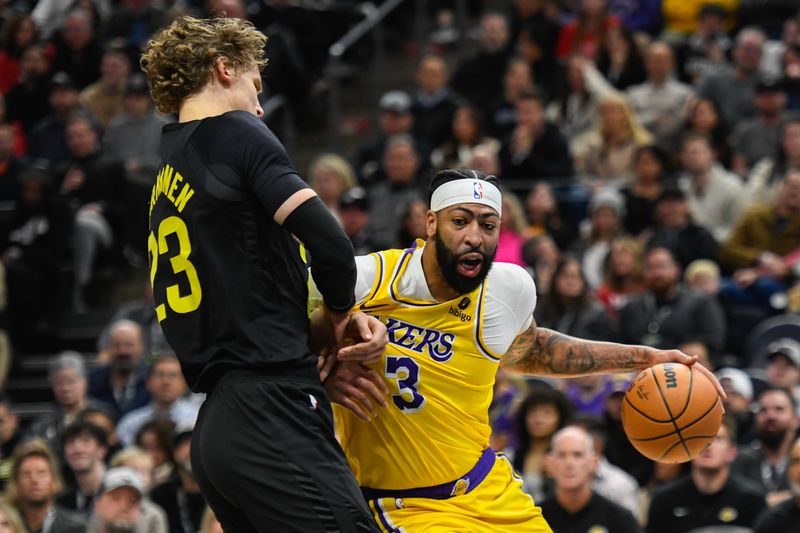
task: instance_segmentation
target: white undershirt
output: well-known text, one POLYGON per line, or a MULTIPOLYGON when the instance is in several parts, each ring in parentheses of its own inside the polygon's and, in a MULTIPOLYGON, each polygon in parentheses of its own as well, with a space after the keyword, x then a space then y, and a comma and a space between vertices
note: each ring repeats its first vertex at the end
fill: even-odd
MULTIPOLYGON (((482 328, 483 341, 489 349, 498 354, 504 354, 516 337, 530 327, 537 299, 534 281, 523 268, 510 263, 494 262, 485 282, 485 305, 482 328)), ((403 296, 417 300, 432 302, 436 301, 430 292, 422 266, 422 257, 424 246, 414 252, 398 283, 398 292, 403 296)), ((357 256, 356 261, 358 275, 355 290, 356 301, 361 302, 369 296, 377 274, 377 263, 373 256, 357 256)))

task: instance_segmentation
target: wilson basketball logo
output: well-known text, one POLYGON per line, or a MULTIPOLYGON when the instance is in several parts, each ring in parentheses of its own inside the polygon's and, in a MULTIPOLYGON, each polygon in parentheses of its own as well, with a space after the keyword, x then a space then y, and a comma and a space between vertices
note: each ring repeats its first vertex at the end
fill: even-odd
POLYGON ((677 376, 672 366, 666 366, 666 364, 664 368, 665 370, 664 375, 667 388, 676 388, 678 385, 677 380, 677 376))

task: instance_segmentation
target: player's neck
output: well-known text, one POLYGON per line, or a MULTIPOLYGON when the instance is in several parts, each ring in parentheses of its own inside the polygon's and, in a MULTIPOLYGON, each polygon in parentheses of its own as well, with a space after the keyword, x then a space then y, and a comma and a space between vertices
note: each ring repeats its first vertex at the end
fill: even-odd
POLYGON ((586 485, 576 490, 570 490, 556 489, 556 498, 562 508, 571 514, 575 514, 585 508, 590 502, 592 495, 591 485, 586 485))
POLYGON ((717 493, 724 487, 728 480, 730 472, 729 468, 713 469, 706 469, 694 468, 691 472, 691 477, 698 492, 705 495, 712 495, 717 493))
POLYGON ((436 255, 435 244, 429 241, 423 250, 422 261, 423 272, 431 295, 439 302, 445 302, 456 298, 460 295, 446 282, 443 275, 436 255))
POLYGON ((178 122, 183 123, 221 115, 227 112, 236 110, 230 103, 227 95, 221 88, 219 84, 210 83, 198 93, 187 98, 180 105, 178 122))

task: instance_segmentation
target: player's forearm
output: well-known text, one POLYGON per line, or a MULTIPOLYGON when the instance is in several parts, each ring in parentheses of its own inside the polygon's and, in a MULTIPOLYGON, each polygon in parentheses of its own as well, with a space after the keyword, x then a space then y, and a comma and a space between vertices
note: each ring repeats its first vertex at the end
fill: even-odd
POLYGON ((537 328, 529 335, 520 335, 514 342, 503 362, 506 367, 522 373, 558 377, 573 377, 585 374, 639 371, 655 363, 652 350, 646 347, 595 341, 590 341, 568 336, 546 328, 537 328))

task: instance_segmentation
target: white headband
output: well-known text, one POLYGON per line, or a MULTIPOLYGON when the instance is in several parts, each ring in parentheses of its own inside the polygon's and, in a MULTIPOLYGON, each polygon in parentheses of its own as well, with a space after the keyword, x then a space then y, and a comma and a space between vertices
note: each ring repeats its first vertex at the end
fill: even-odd
POLYGON ((475 179, 460 179, 447 182, 440 186, 433 192, 431 200, 431 210, 437 212, 445 208, 464 203, 475 203, 485 205, 497 210, 498 216, 502 216, 502 198, 499 189, 491 183, 486 181, 477 179, 477 174, 475 179))

